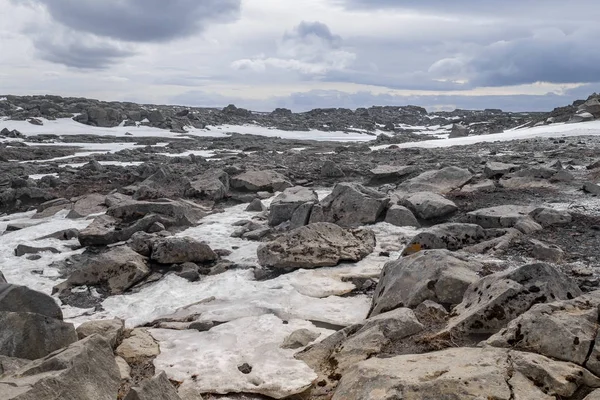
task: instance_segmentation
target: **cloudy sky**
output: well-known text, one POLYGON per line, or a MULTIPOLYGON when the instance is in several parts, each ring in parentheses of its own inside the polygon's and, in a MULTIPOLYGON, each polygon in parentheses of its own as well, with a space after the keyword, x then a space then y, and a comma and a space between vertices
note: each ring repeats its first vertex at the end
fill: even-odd
POLYGON ((319 107, 357 107, 375 105, 422 105, 431 110, 461 108, 502 108, 508 110, 549 110, 600 90, 600 1, 585 0, 191 0, 0 0, 0 94, 54 94, 151 103, 172 103, 205 106, 222 106, 232 103, 259 111, 283 107, 302 110, 319 107))

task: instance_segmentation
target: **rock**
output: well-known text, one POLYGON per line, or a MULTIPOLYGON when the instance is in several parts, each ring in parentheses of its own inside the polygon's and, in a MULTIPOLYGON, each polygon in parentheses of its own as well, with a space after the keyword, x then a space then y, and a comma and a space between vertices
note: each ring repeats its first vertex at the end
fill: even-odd
POLYGON ((519 166, 515 164, 511 164, 496 162, 488 162, 484 168, 484 175, 488 178, 494 179, 498 179, 507 174, 512 173, 518 170, 519 166))
POLYGON ((287 188, 271 202, 269 213, 269 224, 272 226, 276 226, 291 219, 296 209, 306 203, 316 203, 318 200, 318 196, 314 190, 299 186, 287 188))
POLYGON ((415 213, 416 216, 424 220, 443 218, 457 211, 458 207, 452 201, 448 200, 440 195, 430 192, 417 192, 404 199, 402 202, 405 206, 415 213))
POLYGON ((550 178, 550 182, 572 182, 576 179, 575 178, 572 174, 565 170, 561 170, 557 172, 550 178))
POLYGON ((496 190, 496 186, 493 181, 488 179, 488 180, 473 184, 467 184, 462 187, 461 192, 464 193, 488 192, 493 192, 496 190))
POLYGON ((524 234, 529 234, 543 230, 543 227, 532 219, 528 217, 529 218, 524 218, 517 221, 514 227, 516 229, 524 234))
POLYGON ((7 281, 2 272, 0 270, 0 284, 3 283, 7 283, 7 281))
POLYGON ((593 170, 599 168, 600 168, 600 159, 598 159, 591 163, 586 166, 586 169, 589 170, 593 170))
POLYGON ((17 371, 30 362, 31 360, 16 358, 4 356, 0 355, 0 376, 5 375, 9 375, 17 371))
POLYGON ((205 243, 197 241, 189 237, 168 237, 154 240, 152 247, 151 259, 161 264, 175 264, 188 262, 201 263, 205 263, 215 261, 218 257, 209 246, 205 243))
POLYGON ((20 257, 24 255, 31 254, 36 254, 42 252, 50 252, 54 254, 58 254, 61 252, 56 249, 52 247, 47 247, 39 248, 20 244, 15 248, 14 252, 15 256, 20 257))
POLYGON ((192 282, 198 281, 200 278, 199 268, 196 264, 192 263, 184 263, 183 265, 182 263, 181 271, 176 272, 176 275, 189 281, 192 282))
POLYGON ((80 232, 76 229, 65 229, 67 230, 62 230, 40 238, 36 239, 37 240, 41 240, 45 239, 52 238, 60 240, 70 240, 76 238, 78 238, 80 232))
POLYGON ((494 348, 455 348, 442 351, 417 355, 405 355, 382 359, 374 358, 362 362, 353 367, 344 374, 332 400, 397 399, 489 399, 502 400, 523 399, 550 400, 556 398, 570 398, 579 390, 600 385, 599 379, 584 369, 573 364, 557 361, 538 355, 494 348))
POLYGON ((117 394, 120 383, 120 374, 110 347, 100 336, 92 336, 81 341, 75 343, 44 358, 31 362, 14 374, 0 378, 0 391, 3 395, 3 400, 44 400, 49 399, 72 400, 113 400, 117 398, 117 394))
POLYGON ((595 184, 591 182, 586 182, 585 184, 584 182, 583 189, 584 191, 593 195, 600 196, 600 185, 595 184))
POLYGON ((107 215, 102 215, 95 218, 92 223, 78 234, 78 240, 82 246, 103 246, 129 240, 135 233, 142 231, 150 231, 154 226, 154 224, 164 219, 157 215, 147 215, 139 220, 128 226, 123 226, 121 220, 107 215))
POLYGON ((370 318, 359 324, 350 326, 339 331, 321 341, 310 346, 296 355, 295 357, 303 361, 320 374, 319 381, 324 381, 334 376, 342 376, 347 369, 360 362, 381 353, 383 349, 393 343, 397 343, 408 337, 423 331, 424 327, 417 319, 412 310, 403 308, 398 309, 370 318))
POLYGON ((485 277, 472 284, 466 291, 462 302, 454 309, 447 327, 448 331, 455 335, 488 334, 494 334, 504 327, 512 320, 529 309, 536 304, 570 299, 581 295, 581 291, 571 279, 548 264, 529 264, 513 270, 493 274, 485 277))
POLYGON ((414 311, 419 321, 443 321, 447 318, 449 314, 447 310, 441 305, 433 301, 429 300, 425 300, 425 301, 417 306, 414 311))
POLYGON ((133 387, 125 398, 125 400, 181 400, 174 387, 170 382, 165 373, 163 371, 151 379, 143 381, 139 386, 133 387))
POLYGON ((183 200, 145 201, 140 201, 130 200, 110 207, 107 211, 107 215, 116 218, 126 221, 134 221, 150 214, 155 214, 166 217, 171 221, 171 225, 178 226, 192 226, 207 214, 205 209, 195 203, 183 200))
POLYGON ((159 346, 150 334, 144 329, 140 328, 136 328, 131 331, 130 337, 124 339, 121 344, 117 348, 115 354, 123 358, 130 364, 138 364, 142 361, 156 357, 160 352, 159 346))
POLYGON ((32 290, 25 286, 21 286, 4 283, 0 283, 0 312, 6 312, 29 313, 35 313, 55 319, 62 320, 63 316, 61 309, 52 297, 40 292, 32 290))
POLYGON ((77 341, 77 337, 74 326, 72 324, 40 314, 25 312, 14 312, 0 311, 0 354, 11 357, 27 359, 36 359, 44 357, 57 350, 77 341))
POLYGON ((587 368, 597 376, 600 372, 600 361, 595 357, 600 355, 599 348, 595 343, 597 337, 598 309, 600 302, 600 292, 593 292, 571 300, 559 301, 553 303, 536 305, 510 322, 507 327, 488 339, 485 344, 496 347, 510 348, 537 353, 559 360, 571 362, 587 368))
POLYGON ((77 199, 73 205, 72 209, 67 216, 67 218, 82 218, 91 215, 105 212, 107 208, 105 204, 106 196, 98 194, 90 194, 77 199))
POLYGON ((555 263, 559 263, 563 259, 564 255, 564 251, 559 247, 555 245, 550 245, 534 239, 528 239, 532 247, 532 256, 537 259, 542 261, 546 261, 555 263))
POLYGON ((595 390, 595 391, 591 393, 583 399, 586 400, 600 400, 600 390, 595 390))
POLYGON ((230 186, 230 182, 229 175, 223 171, 218 169, 214 170, 209 170, 201 175, 197 176, 193 180, 185 190, 186 196, 217 201, 225 198, 228 194, 230 186))
POLYGON ((372 252, 375 246, 375 234, 369 229, 345 229, 330 223, 315 223, 294 230, 283 235, 271 242, 261 244, 258 248, 257 253, 260 265, 273 268, 286 270, 304 268, 310 268, 334 266, 343 261, 358 261, 365 257, 372 252))
POLYGON ((143 279, 151 273, 146 263, 146 258, 140 255, 128 247, 123 246, 113 248, 108 251, 97 256, 89 259, 69 276, 67 280, 54 288, 55 291, 62 292, 76 286, 80 286, 84 285, 89 286, 105 286, 113 295, 122 293, 143 279))
POLYGON ((591 98, 579 107, 580 109, 581 110, 587 112, 587 113, 592 114, 593 118, 600 118, 600 101, 596 98, 591 98))
POLYGON ((280 348, 287 349, 298 349, 306 346, 317 339, 321 335, 306 329, 300 329, 293 332, 286 338, 280 348))
POLYGON ((448 251, 444 250, 426 250, 410 256, 386 263, 381 273, 373 298, 369 316, 374 316, 401 307, 414 308, 426 300, 431 300, 441 304, 450 305, 458 304, 462 301, 464 293, 470 285, 478 281, 480 277, 478 273, 484 267, 476 262, 467 262, 457 258, 448 251))
POLYGON ((97 320, 85 322, 79 326, 76 330, 79 340, 81 340, 92 335, 97 334, 106 340, 112 348, 115 348, 117 344, 122 338, 124 330, 124 321, 120 319, 113 319, 111 320, 97 320))
POLYGON ((513 227, 521 220, 528 217, 531 211, 531 207, 511 205, 505 205, 489 208, 481 209, 467 213, 466 218, 467 222, 479 225, 485 228, 508 228, 513 227))
POLYGON ((266 191, 273 192, 278 191, 282 191, 292 186, 286 177, 275 171, 266 170, 264 171, 249 171, 236 176, 231 179, 231 187, 237 190, 253 192, 266 191))
POLYGON ((388 183, 395 183, 404 178, 416 172, 417 168, 413 166, 401 166, 385 165, 381 165, 369 171, 372 175, 370 182, 371 185, 378 185, 388 183))
POLYGON ((408 208, 398 205, 392 205, 387 211, 385 221, 386 222, 399 227, 408 226, 420 228, 420 224, 417 220, 414 215, 408 208))
POLYGON ((266 206, 264 206, 264 205, 260 199, 256 198, 255 198, 247 207, 245 211, 252 212, 262 212, 267 210, 266 206))
POLYGON ((119 369, 120 375, 122 381, 130 381, 131 379, 131 368, 127 362, 121 357, 116 355, 115 360, 119 369))
POLYGON ((481 226, 473 224, 451 223, 447 223, 434 226, 414 236, 405 248, 402 254, 407 255, 413 254, 422 250, 437 249, 446 249, 454 251, 479 243, 491 237, 481 226))
POLYGON ((460 138, 469 136, 469 129, 468 127, 461 124, 453 124, 452 129, 449 135, 449 139, 456 138, 460 138))
POLYGON ((307 202, 298 207, 294 212, 290 221, 290 230, 292 230, 306 225, 309 223, 311 214, 314 204, 313 202, 307 202))
POLYGON ((245 239, 254 241, 258 241, 269 234, 272 230, 268 227, 262 227, 242 234, 242 238, 245 239))
POLYGON ((310 219, 310 223, 319 222, 327 222, 334 223, 343 227, 353 227, 362 225, 373 224, 381 217, 389 202, 388 198, 379 192, 366 188, 360 184, 352 183, 340 183, 335 185, 331 194, 324 199, 317 205, 313 207, 310 219))
POLYGON ((562 225, 570 223, 572 221, 572 217, 570 213, 566 211, 561 211, 549 208, 538 208, 533 210, 529 215, 537 222, 543 227, 547 227, 557 225, 562 225))
POLYGON ((150 112, 147 117, 151 124, 158 124, 165 121, 165 117, 161 112, 160 110, 156 109, 150 112))
POLYGON ((337 164, 330 160, 326 160, 323 164, 321 168, 321 176, 325 178, 338 178, 346 176, 344 172, 337 164))
POLYGON ((399 191, 411 193, 420 192, 431 192, 443 194, 462 187, 472 179, 473 175, 467 170, 456 167, 447 167, 440 170, 427 171, 416 177, 406 181, 398 186, 399 191))

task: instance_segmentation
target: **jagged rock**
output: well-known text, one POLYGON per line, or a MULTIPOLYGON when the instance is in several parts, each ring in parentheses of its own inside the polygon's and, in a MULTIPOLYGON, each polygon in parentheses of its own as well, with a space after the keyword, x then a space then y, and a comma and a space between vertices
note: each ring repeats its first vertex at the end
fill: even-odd
POLYGON ((460 138, 469 136, 469 129, 468 127, 461 124, 453 124, 452 129, 449 135, 449 139, 456 138, 460 138))
POLYGON ((117 344, 123 336, 124 328, 124 321, 120 319, 113 319, 111 320, 98 320, 83 322, 76 330, 79 340, 97 334, 105 339, 109 343, 112 348, 115 348, 117 344))
POLYGON ((298 207, 294 212, 290 221, 290 230, 292 230, 306 225, 309 223, 311 214, 314 204, 313 202, 307 202, 298 207))
POLYGON ((493 181, 489 179, 478 183, 464 185, 461 190, 462 193, 466 193, 487 192, 492 192, 496 190, 496 186, 493 181))
POLYGON ((225 172, 221 170, 209 170, 201 175, 194 178, 189 184, 185 191, 186 196, 207 199, 217 201, 225 198, 228 194, 230 186, 230 182, 229 175, 225 172))
POLYGON ((570 398, 580 389, 600 387, 600 380, 584 369, 571 363, 557 361, 538 355, 494 348, 455 348, 442 351, 417 355, 403 355, 385 359, 373 358, 362 362, 353 367, 344 374, 332 400, 392 399, 396 398, 417 399, 494 399, 498 400, 529 399, 550 400, 556 398, 570 398))
POLYGON ((409 226, 418 228, 421 226, 412 212, 407 208, 403 206, 397 205, 392 205, 387 211, 385 221, 386 222, 399 227, 409 226))
POLYGON ((487 178, 496 179, 500 178, 505 175, 517 171, 519 168, 519 166, 515 164, 511 164, 496 162, 488 162, 484 168, 484 174, 487 178))
POLYGON ((67 218, 80 218, 88 216, 92 214, 96 214, 100 213, 105 212, 107 208, 105 204, 106 196, 98 194, 91 194, 82 197, 76 200, 72 207, 72 209, 67 216, 67 218))
POLYGON ((527 218, 532 210, 531 207, 511 205, 505 205, 489 208, 481 209, 467 213, 466 218, 467 222, 479 225, 485 228, 508 228, 513 227, 522 220, 527 218))
POLYGON ((154 214, 166 217, 176 226, 191 226, 197 223, 203 217, 207 214, 205 209, 195 203, 183 200, 177 200, 177 201, 165 199, 164 201, 136 201, 132 200, 121 202, 121 203, 110 207, 107 211, 107 215, 116 218, 126 221, 130 221, 137 220, 150 214, 154 214))
POLYGON ((215 261, 218 257, 207 244, 188 237, 168 237, 155 240, 152 245, 151 259, 161 264, 175 264, 188 262, 201 263, 205 263, 215 261))
POLYGON ((163 371, 151 379, 143 381, 139 386, 133 387, 125 398, 125 400, 181 400, 175 389, 163 371))
POLYGON ((433 226, 420 233, 413 237, 403 252, 403 256, 413 254, 422 250, 435 249, 446 249, 454 251, 479 243, 491 237, 491 235, 479 225, 472 224, 452 223, 446 223, 433 226))
POLYGON ((5 312, 30 313, 35 313, 55 319, 62 320, 63 316, 61 309, 52 297, 40 292, 32 290, 25 286, 21 286, 10 284, 0 282, 0 311, 5 312))
POLYGON ((370 180, 370 184, 377 185, 387 183, 395 183, 404 178, 417 171, 417 168, 413 166, 400 166, 386 165, 382 165, 370 170, 372 176, 370 180))
POLYGON ((256 198, 247 206, 247 207, 245 211, 252 212, 262 212, 267 210, 266 206, 264 206, 264 205, 260 199, 256 198))
POLYGON ((298 186, 295 187, 287 188, 271 202, 269 213, 269 224, 272 226, 276 226, 291 219, 295 211, 301 206, 306 203, 316 203, 318 200, 318 196, 314 190, 298 186))
POLYGON ((254 192, 265 191, 273 192, 278 191, 282 191, 292 186, 292 184, 288 181, 286 177, 275 171, 266 170, 264 171, 249 171, 231 178, 231 187, 237 190, 254 192))
POLYGON ((582 110, 590 114, 595 118, 600 118, 600 102, 598 98, 591 98, 579 107, 581 111, 582 110))
POLYGON ((120 380, 120 374, 110 347, 100 336, 91 336, 43 358, 30 363, 11 375, 0 378, 0 392, 3 396, 3 400, 44 400, 49 399, 72 400, 114 400, 117 396, 120 380))
POLYGON ((420 192, 432 192, 442 194, 447 193, 453 190, 460 188, 471 180, 473 175, 467 170, 456 167, 447 167, 440 170, 427 171, 416 177, 406 181, 398 186, 399 191, 411 193, 420 192))
POLYGON ((566 211, 561 211, 549 208, 545 208, 541 207, 543 208, 538 208, 532 211, 529 215, 537 222, 543 227, 547 227, 557 225, 562 225, 570 223, 572 221, 572 217, 570 213, 566 211))
POLYGON ((143 279, 151 273, 146 263, 146 258, 142 256, 126 246, 121 246, 113 248, 106 252, 98 255, 89 259, 69 276, 67 280, 59 285, 55 286, 54 290, 61 293, 73 287, 85 285, 88 286, 104 286, 109 290, 111 294, 120 294, 124 292, 132 286, 143 279))
POLYGON ((451 333, 456 335, 487 334, 494 334, 507 325, 510 321, 531 308, 535 304, 551 302, 557 300, 567 300, 581 295, 581 291, 571 279, 550 265, 544 264, 529 264, 513 270, 493 274, 485 277, 472 284, 466 291, 462 302, 454 308, 452 316, 446 329, 451 333))
POLYGON ((132 330, 129 337, 125 338, 115 351, 115 354, 123 358, 130 364, 136 364, 147 359, 155 357, 160 353, 159 345, 149 333, 145 329, 137 328, 132 330))
POLYGON ((150 231, 154 224, 160 221, 164 221, 164 219, 157 215, 147 215, 128 226, 122 226, 122 221, 113 217, 106 215, 102 215, 95 218, 91 224, 86 228, 79 232, 78 239, 82 246, 102 246, 129 240, 135 233, 143 231, 150 231))
POLYGON ((593 195, 600 196, 600 185, 590 182, 586 182, 585 184, 584 182, 583 189, 584 191, 593 195))
POLYGON ((389 199, 384 195, 379 192, 366 188, 360 184, 352 183, 340 183, 335 185, 331 194, 324 199, 318 204, 313 207, 310 219, 310 223, 321 222, 330 222, 345 227, 352 227, 376 223, 389 204, 389 199))
POLYGON ((489 338, 486 342, 489 346, 508 348, 532 352, 556 359, 571 362, 587 368, 596 375, 600 375, 600 360, 596 357, 600 355, 600 343, 596 346, 600 300, 600 292, 596 291, 576 298, 572 300, 559 301, 552 303, 534 305, 531 309, 512 320, 506 328, 489 338))
POLYGON ((5 375, 9 375, 17 371, 30 362, 31 360, 16 358, 0 355, 0 376, 5 375))
POLYGON ((442 321, 446 319, 449 314, 447 310, 441 305, 433 301, 429 300, 425 300, 425 301, 417 306, 414 311, 419 321, 442 321))
POLYGON ((60 251, 52 247, 45 247, 39 248, 20 244, 15 248, 14 252, 15 256, 20 257, 24 255, 31 254, 37 254, 41 252, 50 252, 54 254, 58 254, 61 252, 60 251))
POLYGON ((242 235, 242 238, 253 241, 258 241, 260 240, 271 232, 271 229, 268 227, 263 227, 247 232, 242 235))
POLYGON ((540 241, 533 239, 529 239, 532 249, 532 256, 537 259, 542 261, 546 261, 556 263, 560 262, 564 256, 564 251, 557 246, 544 243, 540 241))
POLYGON ((479 277, 478 273, 484 267, 476 262, 467 262, 457 258, 448 251, 444 250, 426 250, 410 256, 386 263, 381 273, 373 298, 369 316, 374 316, 399 307, 415 308, 425 300, 431 300, 441 304, 451 305, 460 303, 463 298, 463 294, 471 284, 478 281, 479 277))
POLYGON ((338 178, 346 176, 344 172, 337 164, 330 160, 326 160, 323 164, 321 168, 321 176, 327 178, 338 178))
POLYGON ((5 277, 1 271, 0 272, 0 284, 3 283, 7 283, 7 281, 5 277))
POLYGON ((459 210, 455 203, 435 193, 429 192, 417 192, 405 198, 402 202, 405 206, 415 213, 417 217, 427 220, 441 218, 445 217, 459 210))
POLYGON ((345 229, 330 223, 315 223, 294 230, 283 235, 271 242, 261 244, 258 248, 257 252, 259 263, 263 266, 287 270, 292 269, 334 266, 343 261, 358 261, 365 257, 372 252, 375 246, 375 234, 369 229, 345 229))
POLYGON ((77 336, 73 325, 41 314, 26 312, 14 312, 0 311, 0 354, 11 357, 27 359, 36 359, 44 357, 54 351, 67 346, 77 341, 77 336))
POLYGON ((293 332, 286 338, 280 348, 287 349, 298 349, 306 346, 318 338, 320 335, 319 333, 313 332, 307 329, 301 329, 293 332))

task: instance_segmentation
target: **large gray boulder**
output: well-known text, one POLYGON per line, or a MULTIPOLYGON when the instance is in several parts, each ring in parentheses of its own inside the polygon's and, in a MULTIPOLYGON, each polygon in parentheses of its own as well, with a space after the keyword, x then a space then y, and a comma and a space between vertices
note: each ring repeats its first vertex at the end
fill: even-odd
POLYGON ((372 358, 355 365, 344 374, 332 400, 399 399, 488 399, 503 400, 524 399, 549 400, 557 398, 571 398, 577 391, 600 386, 600 379, 581 367, 571 363, 556 361, 540 355, 494 348, 466 348, 465 347, 418 355, 405 355, 382 359, 372 358))
POLYGON ((371 253, 375 246, 375 234, 369 229, 345 229, 330 223, 315 223, 291 231, 270 242, 261 244, 258 248, 257 252, 259 263, 263 266, 279 269, 290 270, 302 268, 328 267, 337 265, 344 261, 359 261, 371 253))
POLYGON ((479 225, 485 228, 509 228, 514 226, 521 221, 528 218, 532 208, 528 206, 507 205, 506 205, 482 209, 470 212, 466 215, 467 222, 479 225))
POLYGON ((460 188, 471 180, 473 176, 468 170, 455 167, 448 167, 438 170, 427 171, 416 177, 406 181, 398 186, 399 191, 411 193, 420 192, 432 192, 442 194, 447 193, 453 190, 460 188))
POLYGON ((447 249, 453 251, 459 250, 465 247, 479 243, 489 238, 492 235, 479 225, 458 223, 445 223, 436 225, 421 232, 411 239, 403 251, 403 255, 408 255, 413 254, 422 250, 435 249, 447 249))
POLYGON ((36 359, 44 357, 54 351, 67 346, 77 341, 77 335, 72 324, 40 314, 25 312, 6 312, 2 311, 0 314, 0 354, 11 357, 27 359, 36 359))
POLYGON ((596 344, 598 332, 598 317, 600 302, 600 290, 569 300, 559 301, 552 303, 535 305, 529 310, 511 321, 506 328, 489 338, 486 343, 491 346, 515 349, 537 353, 556 359, 573 363, 585 367, 596 375, 600 375, 600 343, 596 344))
POLYGON ((158 215, 152 214, 144 217, 130 224, 123 224, 122 220, 106 215, 102 215, 95 218, 90 225, 80 231, 77 237, 82 246, 104 246, 128 240, 137 232, 147 231, 156 223, 168 222, 158 215))
POLYGON ((600 118, 600 100, 597 98, 591 98, 579 107, 580 110, 587 112, 591 114, 596 118, 600 118))
POLYGON ((419 228, 421 226, 420 224, 412 212, 407 208, 403 206, 397 205, 393 205, 387 210, 386 215, 385 222, 389 223, 396 226, 402 227, 407 226, 419 228))
POLYGON ((425 220, 443 218, 459 210, 455 203, 435 193, 429 192, 418 192, 408 196, 402 202, 402 204, 411 210, 418 217, 425 220))
POLYGON ((232 188, 241 191, 255 192, 264 191, 275 192, 284 190, 292 185, 286 177, 276 171, 266 170, 264 171, 248 171, 232 178, 230 182, 232 188))
POLYGON ((35 313, 59 320, 63 319, 62 311, 54 299, 46 294, 30 289, 25 286, 21 286, 3 283, 0 283, 0 312, 14 312, 35 313))
POLYGON ((369 315, 374 316, 401 307, 415 308, 425 300, 431 300, 441 304, 451 305, 461 303, 464 293, 470 285, 479 280, 479 273, 483 267, 480 263, 463 261, 446 250, 426 250, 416 254, 386 263, 381 273, 373 298, 369 315))
POLYGON ((113 400, 117 398, 117 394, 120 383, 120 374, 111 348, 105 340, 95 335, 72 344, 68 347, 51 354, 44 358, 33 361, 11 375, 0 378, 0 392, 3 400, 48 400, 52 399, 69 400, 113 400))
POLYGON ((540 207, 532 211, 529 215, 538 223, 543 227, 546 227, 558 225, 564 225, 570 223, 572 220, 572 216, 568 211, 560 210, 549 208, 540 207))
POLYGON ((96 334, 102 337, 110 344, 112 348, 115 348, 118 343, 123 336, 124 330, 124 321, 120 319, 113 319, 109 320, 94 320, 85 322, 75 329, 80 340, 96 334))
POLYGON ((379 184, 391 183, 395 183, 411 174, 415 173, 418 169, 414 166, 404 166, 384 165, 380 165, 375 168, 370 170, 370 174, 372 175, 370 179, 370 184, 374 185, 379 184))
POLYGON ((505 175, 513 172, 519 169, 518 165, 514 164, 495 162, 488 162, 484 168, 484 174, 487 178, 496 179, 500 178, 505 175))
POLYGON ((152 378, 144 381, 138 386, 132 387, 130 391, 125 398, 125 400, 181 400, 173 385, 172 385, 164 372, 161 372, 152 378))
POLYGON ((389 198, 381 193, 358 184, 354 183, 341 183, 336 184, 331 194, 324 199, 318 204, 313 207, 312 213, 310 219, 310 223, 321 222, 327 222, 334 223, 343 227, 354 227, 362 225, 373 224, 378 221, 383 214, 389 202, 389 198))
POLYGON ((581 295, 581 291, 574 281, 550 265, 546 264, 529 264, 516 269, 489 275, 473 283, 466 291, 462 302, 454 308, 452 316, 446 330, 457 336, 469 335, 494 334, 503 328, 511 321, 531 308, 535 304, 571 299, 581 295))
POLYGON ((55 291, 62 292, 76 286, 104 286, 113 295, 122 293, 146 277, 150 274, 150 270, 147 264, 146 258, 126 246, 119 246, 97 256, 89 258, 76 270, 70 275, 66 281, 56 286, 55 291))
POLYGON ((101 213, 105 212, 107 208, 105 204, 106 196, 99 194, 95 193, 79 197, 81 198, 76 199, 67 217, 70 218, 80 218, 89 216, 89 215, 101 213))
POLYGON ((156 214, 168 218, 174 226, 193 226, 202 218, 207 215, 206 209, 192 202, 184 200, 175 200, 164 199, 155 201, 141 201, 129 200, 110 207, 107 211, 107 215, 126 221, 133 221, 138 220, 149 214, 156 214))
POLYGON ((456 138, 460 138, 469 136, 469 129, 467 126, 460 124, 453 124, 452 129, 449 135, 449 139, 456 138))
POLYGON ((185 190, 185 194, 186 196, 217 201, 225 198, 228 194, 230 186, 230 180, 228 174, 221 170, 216 169, 214 170, 209 170, 202 174, 193 178, 193 179, 185 190))
POLYGON ((210 247, 205 243, 201 242, 189 237, 168 237, 154 240, 152 244, 151 259, 161 264, 179 264, 187 262, 204 263, 215 261, 218 257, 210 247))
POLYGON ((318 196, 314 190, 299 186, 288 188, 272 200, 269 210, 269 224, 272 226, 276 226, 291 219, 294 213, 298 208, 306 203, 316 203, 318 200, 318 196))

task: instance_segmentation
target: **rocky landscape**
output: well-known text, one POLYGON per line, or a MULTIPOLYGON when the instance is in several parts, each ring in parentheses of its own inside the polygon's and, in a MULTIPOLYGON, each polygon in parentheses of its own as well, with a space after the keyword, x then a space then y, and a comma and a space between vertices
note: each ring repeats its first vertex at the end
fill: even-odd
POLYGON ((506 399, 600 399, 600 253, 600 102, 597 95, 548 113, 507 113, 497 110, 428 113, 420 107, 377 107, 355 110, 334 109, 297 113, 282 109, 260 114, 230 106, 221 110, 111 102, 44 96, 6 96, 0 97, 0 398, 24 400, 287 399, 506 399))

